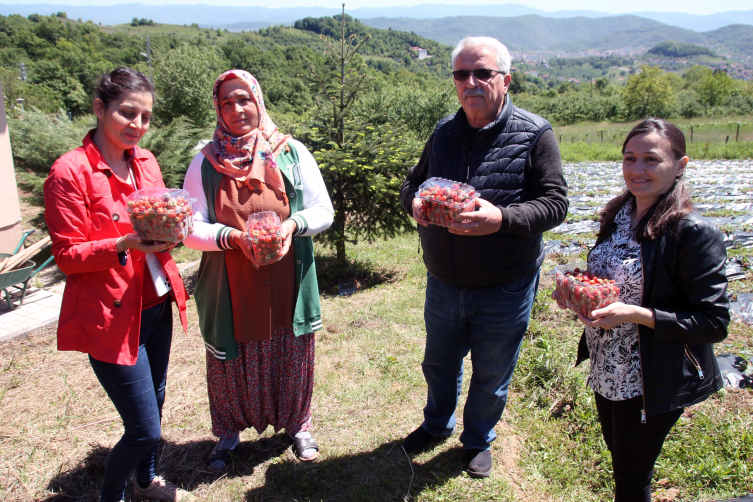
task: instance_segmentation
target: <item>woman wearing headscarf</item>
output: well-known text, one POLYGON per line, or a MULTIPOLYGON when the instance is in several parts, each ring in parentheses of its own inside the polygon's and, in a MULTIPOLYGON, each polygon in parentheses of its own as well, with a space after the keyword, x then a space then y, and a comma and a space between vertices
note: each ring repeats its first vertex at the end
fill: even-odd
POLYGON ((193 160, 187 171, 184 186, 197 200, 194 205, 195 232, 184 243, 189 247, 203 251, 195 293, 201 332, 206 345, 207 381, 213 434, 220 438, 209 459, 209 466, 218 470, 226 468, 232 451, 239 444, 239 432, 251 426, 261 433, 271 424, 277 431, 284 429, 294 442, 295 452, 302 461, 314 460, 318 455, 319 447, 310 434, 314 369, 315 331, 321 328, 321 316, 311 237, 331 226, 334 212, 318 167, 313 157, 301 143, 279 132, 267 113, 259 84, 250 73, 240 70, 231 70, 218 76, 212 92, 218 122, 213 139, 193 160), (246 222, 249 214, 272 210, 279 215, 284 239, 280 261, 261 266, 249 244, 246 222))

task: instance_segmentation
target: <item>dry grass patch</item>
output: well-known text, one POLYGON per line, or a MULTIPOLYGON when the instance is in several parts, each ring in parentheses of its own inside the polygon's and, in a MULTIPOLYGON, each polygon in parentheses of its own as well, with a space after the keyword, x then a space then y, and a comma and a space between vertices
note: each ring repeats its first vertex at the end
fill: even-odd
MULTIPOLYGON (((176 318, 164 413, 160 468, 166 477, 207 501, 270 500, 519 500, 507 474, 512 465, 495 450, 496 472, 489 480, 471 480, 463 470, 463 455, 456 435, 432 452, 410 459, 401 448, 402 439, 421 422, 426 390, 420 367, 424 347, 423 300, 425 273, 410 236, 381 245, 385 255, 374 257, 374 246, 363 245, 363 260, 388 260, 401 253, 401 281, 379 285, 350 297, 323 297, 324 329, 317 336, 317 366, 313 432, 322 449, 319 461, 310 464, 298 462, 284 433, 246 431, 227 473, 209 473, 205 462, 214 444, 206 394, 204 350, 199 333, 194 302, 189 302, 189 333, 184 335, 176 318)), ((0 444, 0 500, 11 502, 66 500, 97 501, 106 459, 122 432, 120 419, 95 377, 84 354, 57 351, 53 333, 0 345, 0 444)), ((511 434, 501 423, 498 434, 511 434)))
MULTIPOLYGON (((493 476, 484 480, 471 479, 463 470, 463 455, 457 434, 431 451, 409 459, 400 446, 403 438, 421 423, 427 392, 420 365, 424 348, 423 302, 426 276, 413 234, 385 242, 355 247, 354 258, 383 267, 397 262, 402 279, 368 288, 350 297, 325 296, 322 301, 325 329, 317 334, 317 368, 313 410, 313 432, 322 449, 318 462, 302 463, 295 458, 284 433, 246 431, 227 473, 208 472, 205 462, 214 444, 205 385, 205 353, 198 329, 195 305, 189 301, 189 333, 184 335, 176 319, 165 406, 161 463, 166 477, 208 501, 272 500, 401 501, 485 500, 530 502, 607 500, 610 489, 611 472, 588 391, 582 382, 587 368, 572 369, 580 328, 572 313, 554 308, 548 294, 553 287, 553 276, 543 274, 530 330, 526 338, 504 418, 496 427, 498 438, 491 451, 495 462, 493 476)), ((57 352, 53 333, 0 344, 0 501, 97 501, 107 455, 122 433, 121 421, 96 379, 84 354, 57 352)), ((656 497, 665 500, 702 500, 708 493, 741 494, 748 485, 740 481, 726 481, 723 458, 731 459, 734 444, 742 453, 736 467, 753 464, 741 431, 750 431, 753 394, 748 391, 728 391, 695 408, 671 440, 657 477, 656 497), (699 454, 686 459, 681 446, 706 440, 699 454), (684 471, 692 471, 716 488, 700 487, 684 471)), ((734 322, 725 351, 751 350, 751 328, 734 322)), ((469 363, 459 410, 463 406, 471 370, 469 363)), ((555 264, 547 261, 545 271, 555 264)))

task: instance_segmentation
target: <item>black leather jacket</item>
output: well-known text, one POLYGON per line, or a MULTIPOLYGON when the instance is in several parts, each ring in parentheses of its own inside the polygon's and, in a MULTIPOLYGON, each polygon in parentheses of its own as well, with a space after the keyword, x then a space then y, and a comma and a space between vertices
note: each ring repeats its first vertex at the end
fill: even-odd
MULTIPOLYGON (((699 403, 723 387, 721 374, 713 351, 713 344, 725 340, 730 319, 725 268, 726 252, 721 231, 689 214, 679 222, 674 232, 667 232, 659 237, 641 244, 641 251, 644 283, 641 306, 652 309, 655 314, 655 329, 639 325, 639 349, 644 401, 644 415, 656 415, 699 403)), ((589 355, 584 332, 579 345, 576 366, 589 355)))

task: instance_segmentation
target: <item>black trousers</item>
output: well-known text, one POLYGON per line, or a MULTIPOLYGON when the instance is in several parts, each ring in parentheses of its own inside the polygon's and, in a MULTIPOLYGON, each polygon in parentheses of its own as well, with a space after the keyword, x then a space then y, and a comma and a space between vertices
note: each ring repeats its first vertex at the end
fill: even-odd
POLYGON ((641 396, 622 401, 612 401, 595 392, 595 400, 604 439, 611 453, 615 483, 615 502, 651 502, 651 492, 650 487, 654 466, 668 433, 683 413, 684 409, 675 410, 671 412, 647 417, 646 423, 641 423, 641 410, 643 406, 643 397, 641 396))

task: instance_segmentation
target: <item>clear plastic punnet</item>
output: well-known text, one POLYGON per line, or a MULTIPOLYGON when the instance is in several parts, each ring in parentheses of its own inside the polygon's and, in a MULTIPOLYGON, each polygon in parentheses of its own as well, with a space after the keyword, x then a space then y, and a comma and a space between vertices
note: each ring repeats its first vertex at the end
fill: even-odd
POLYGON ((127 197, 127 211, 135 232, 143 241, 166 242, 179 243, 193 233, 193 214, 191 205, 193 201, 187 191, 178 189, 156 188, 147 188, 135 191, 127 197))
POLYGON ((421 211, 424 217, 431 223, 439 226, 448 227, 454 222, 459 221, 457 217, 461 213, 474 211, 475 207, 476 192, 474 187, 467 184, 437 177, 433 177, 421 184, 415 196, 422 200, 421 211))
POLYGON ((614 279, 596 276, 587 270, 587 263, 574 263, 555 267, 556 281, 556 290, 559 300, 572 310, 587 318, 591 318, 591 311, 605 307, 617 301, 624 281, 620 278, 614 279))
POLYGON ((250 214, 247 221, 248 235, 255 255, 259 264, 264 265, 279 261, 282 257, 282 251, 284 239, 281 226, 281 222, 278 214, 273 211, 265 211, 251 214, 250 214))

